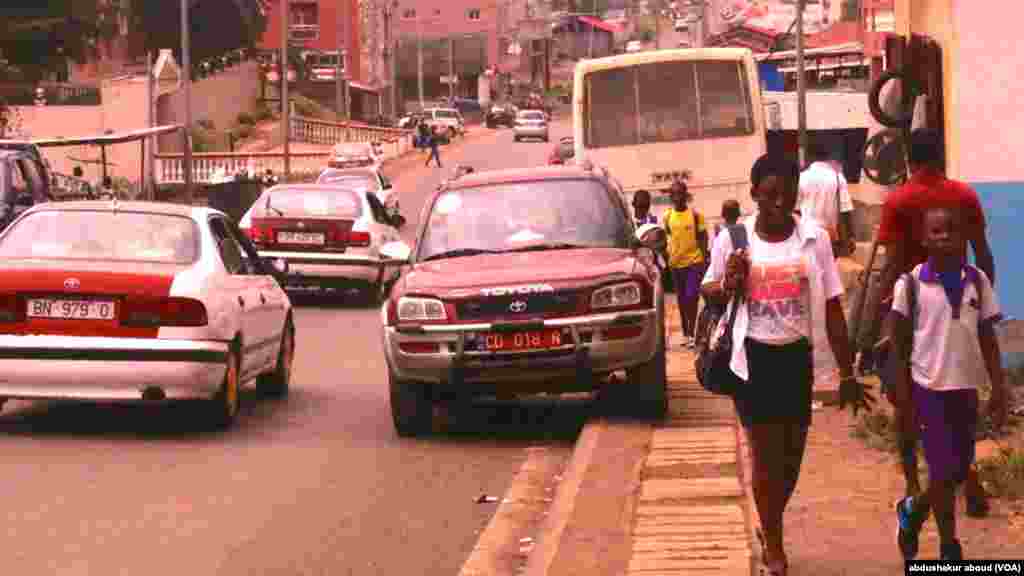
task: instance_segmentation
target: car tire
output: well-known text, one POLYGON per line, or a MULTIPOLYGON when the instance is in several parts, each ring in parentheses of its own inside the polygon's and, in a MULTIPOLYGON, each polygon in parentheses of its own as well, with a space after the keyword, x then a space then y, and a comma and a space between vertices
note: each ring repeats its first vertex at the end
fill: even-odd
POLYGON ((642 416, 648 416, 655 419, 663 418, 667 410, 666 344, 663 335, 656 352, 651 360, 633 368, 627 369, 627 377, 629 384, 638 413, 642 416))
POLYGON ((213 426, 219 430, 225 430, 229 428, 236 422, 240 410, 241 400, 240 357, 237 344, 232 344, 226 361, 227 369, 220 389, 210 402, 210 415, 213 426))
POLYGON ((295 349, 295 331, 291 316, 286 321, 283 329, 277 362, 273 372, 259 376, 257 383, 257 390, 263 395, 276 398, 282 398, 287 396, 289 392, 291 375, 295 349))
POLYGON ((399 437, 413 437, 426 435, 431 431, 433 423, 433 406, 430 398, 428 385, 398 379, 389 368, 388 373, 389 397, 394 428, 399 437))

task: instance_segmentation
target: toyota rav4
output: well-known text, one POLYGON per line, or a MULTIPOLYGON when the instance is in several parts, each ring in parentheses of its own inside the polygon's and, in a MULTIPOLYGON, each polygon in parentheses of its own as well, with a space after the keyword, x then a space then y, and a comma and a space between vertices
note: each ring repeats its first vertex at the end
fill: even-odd
POLYGON ((617 184, 600 168, 570 166, 542 167, 528 169, 474 172, 445 183, 428 199, 413 248, 398 241, 382 246, 381 256, 403 267, 382 308, 384 342, 393 420, 399 436, 428 433, 432 426, 432 404, 457 398, 590 391, 606 387, 644 412, 660 415, 665 411, 665 347, 663 294, 660 273, 646 238, 638 238, 617 184), (627 372, 625 380, 607 378, 618 370, 627 372))

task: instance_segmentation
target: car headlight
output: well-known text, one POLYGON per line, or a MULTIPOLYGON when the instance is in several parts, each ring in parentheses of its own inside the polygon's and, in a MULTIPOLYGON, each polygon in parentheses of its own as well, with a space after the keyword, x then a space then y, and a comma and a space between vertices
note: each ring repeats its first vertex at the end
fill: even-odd
POLYGON ((444 304, 439 300, 431 298, 405 297, 401 297, 398 302, 397 307, 397 311, 398 321, 402 322, 419 321, 433 321, 446 320, 447 317, 444 304))
POLYGON ((633 281, 611 285, 599 289, 593 292, 591 299, 591 309, 615 308, 640 304, 643 297, 643 290, 638 282, 633 281))

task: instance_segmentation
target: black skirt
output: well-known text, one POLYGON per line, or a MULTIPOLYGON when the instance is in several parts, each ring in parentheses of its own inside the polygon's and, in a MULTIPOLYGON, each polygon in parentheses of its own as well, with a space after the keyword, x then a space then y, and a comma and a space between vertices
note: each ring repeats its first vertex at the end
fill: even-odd
POLYGON ((808 427, 811 422, 813 385, 813 358, 811 345, 807 339, 784 345, 766 344, 749 339, 745 339, 749 378, 740 384, 733 399, 736 410, 742 425, 747 428, 754 424, 777 423, 796 423, 808 427))

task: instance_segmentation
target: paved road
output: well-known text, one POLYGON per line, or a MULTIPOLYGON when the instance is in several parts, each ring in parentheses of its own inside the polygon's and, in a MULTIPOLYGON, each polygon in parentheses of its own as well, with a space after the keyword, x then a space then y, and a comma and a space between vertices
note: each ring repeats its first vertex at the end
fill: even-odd
MULTIPOLYGON (((11 403, 0 417, 0 473, 5 491, 5 574, 123 574, 323 575, 369 574, 455 575, 496 506, 473 503, 480 493, 502 495, 530 445, 551 445, 568 453, 589 408, 582 402, 490 404, 456 416, 447 434, 424 440, 398 440, 391 427, 376 310, 308 303, 297 310, 298 345, 292 395, 284 404, 249 395, 239 427, 224 434, 202 431, 194 408, 146 409, 11 403)), ((413 228, 425 196, 456 162, 468 162, 482 169, 543 163, 552 144, 514 143, 508 130, 478 136, 442 158, 444 171, 419 167, 392 177, 413 228)), ((569 133, 563 125, 552 136, 569 133)))

